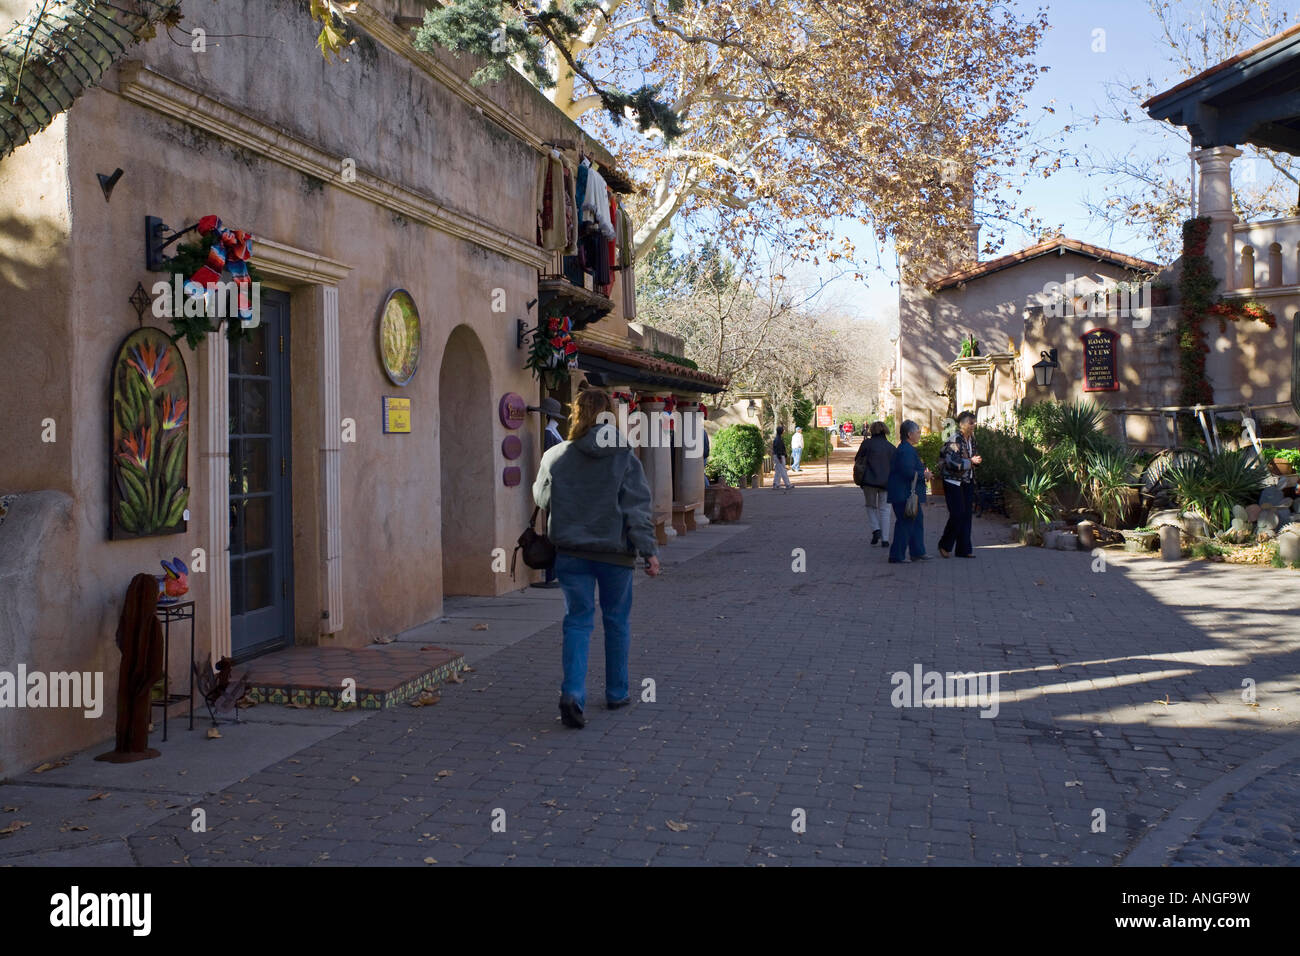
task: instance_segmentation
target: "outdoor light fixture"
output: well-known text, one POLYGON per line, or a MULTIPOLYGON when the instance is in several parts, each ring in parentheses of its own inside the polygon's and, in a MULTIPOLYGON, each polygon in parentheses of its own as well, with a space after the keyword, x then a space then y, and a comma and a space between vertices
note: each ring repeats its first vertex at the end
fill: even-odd
POLYGON ((178 231, 170 232, 170 228, 159 217, 145 216, 146 238, 146 270, 153 272, 164 271, 166 247, 188 233, 198 230, 198 222, 178 231))
POLYGON ((1047 351, 1040 352, 1041 360, 1033 365, 1036 384, 1040 387, 1050 387, 1054 370, 1059 367, 1058 351, 1055 347, 1047 351))
POLYGON ((751 398, 748 402, 746 410, 747 416, 752 418, 756 416, 757 405, 753 399, 751 398))

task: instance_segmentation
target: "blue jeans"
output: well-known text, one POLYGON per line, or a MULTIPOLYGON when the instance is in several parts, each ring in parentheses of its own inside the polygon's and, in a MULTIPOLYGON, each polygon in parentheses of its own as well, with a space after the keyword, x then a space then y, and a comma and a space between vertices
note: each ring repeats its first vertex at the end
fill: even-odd
POLYGON ((800 462, 803 448, 793 449, 792 456, 792 469, 796 471, 800 470, 800 462))
POLYGON ((908 518, 904 516, 905 502, 894 502, 893 507, 896 519, 889 554, 890 561, 903 561, 909 550, 912 558, 921 558, 925 553, 923 519, 923 503, 918 508, 918 512, 915 518, 908 518))
POLYGON ((575 700, 580 708, 586 709, 585 689, 591 632, 593 628, 596 590, 599 585, 599 598, 605 635, 605 692, 607 704, 624 700, 629 696, 628 660, 630 643, 630 614, 635 568, 560 554, 556 557, 555 568, 565 600, 566 612, 563 622, 563 671, 562 696, 575 700))

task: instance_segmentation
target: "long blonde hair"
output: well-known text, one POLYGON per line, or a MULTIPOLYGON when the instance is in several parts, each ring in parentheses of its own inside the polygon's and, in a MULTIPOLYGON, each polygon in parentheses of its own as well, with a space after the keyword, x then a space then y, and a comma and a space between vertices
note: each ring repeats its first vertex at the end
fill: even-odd
POLYGON ((613 404, 609 395, 598 388, 589 388, 580 392, 570 407, 570 426, 568 438, 571 442, 581 437, 595 425, 599 416, 603 413, 613 411, 613 404))

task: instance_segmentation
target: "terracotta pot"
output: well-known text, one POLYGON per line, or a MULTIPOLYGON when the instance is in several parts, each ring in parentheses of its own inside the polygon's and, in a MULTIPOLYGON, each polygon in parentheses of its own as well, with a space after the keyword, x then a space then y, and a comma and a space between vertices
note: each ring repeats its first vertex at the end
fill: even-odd
POLYGON ((1294 473, 1294 468, 1289 462, 1278 459, 1275 459, 1270 462, 1270 468, 1275 475, 1290 475, 1294 473))

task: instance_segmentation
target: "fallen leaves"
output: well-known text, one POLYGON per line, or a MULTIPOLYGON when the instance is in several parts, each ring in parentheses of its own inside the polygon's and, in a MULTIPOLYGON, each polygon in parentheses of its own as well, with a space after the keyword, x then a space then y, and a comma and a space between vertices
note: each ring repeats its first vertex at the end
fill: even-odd
POLYGON ((82 825, 66 825, 61 827, 60 828, 60 832, 80 832, 88 830, 88 826, 82 825))
POLYGON ((485 623, 480 623, 472 626, 471 631, 485 631, 489 630, 489 625, 485 623))
POLYGON ((454 771, 445 769, 437 772, 434 779, 442 779, 449 776, 453 775, 454 771))
POLYGON ((0 836, 9 836, 30 825, 29 821, 16 821, 4 828, 0 828, 0 836))
POLYGON ((31 772, 38 774, 46 772, 50 770, 67 766, 69 761, 64 760, 43 763, 31 772))
POLYGON ((440 695, 430 690, 426 689, 421 691, 418 697, 409 702, 410 706, 415 707, 420 707, 436 705, 440 700, 440 695))
POLYGON ((361 782, 360 778, 355 775, 350 776, 350 781, 354 783, 359 783, 361 782))
POLYGON ((206 735, 207 739, 218 739, 222 738, 222 735, 217 727, 212 727, 207 730, 206 735))
POLYGON ((381 645, 386 645, 395 642, 396 636, 388 636, 375 637, 373 643, 381 645))
POLYGON ((688 823, 671 820, 666 820, 665 822, 667 827, 674 832, 682 832, 689 829, 689 825, 688 823))
POLYGON ((99 792, 87 798, 87 802, 90 802, 104 799, 111 795, 109 792, 99 792))
POLYGON ((438 861, 432 857, 427 857, 422 861, 426 864, 437 864, 438 861))

